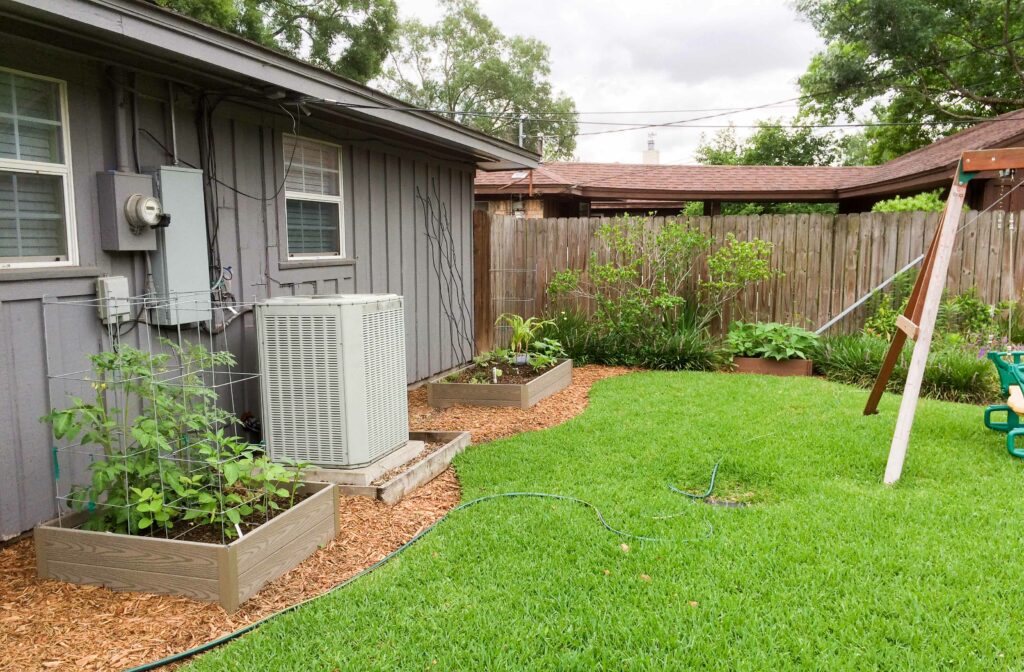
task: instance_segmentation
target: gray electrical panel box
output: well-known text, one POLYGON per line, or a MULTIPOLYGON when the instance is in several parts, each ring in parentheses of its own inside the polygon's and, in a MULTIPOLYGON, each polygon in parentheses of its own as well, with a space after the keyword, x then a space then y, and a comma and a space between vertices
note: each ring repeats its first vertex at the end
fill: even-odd
POLYGON ((162 325, 177 325, 208 321, 212 318, 203 176, 202 170, 173 166, 162 166, 155 171, 157 194, 163 210, 170 217, 169 226, 157 228, 157 246, 151 256, 154 285, 159 304, 152 310, 151 322, 162 325))
POLYGON ((152 251, 157 249, 157 235, 155 230, 148 228, 135 232, 127 220, 124 206, 132 195, 154 196, 153 177, 149 175, 109 171, 97 173, 98 205, 102 249, 106 251, 123 252, 152 251))

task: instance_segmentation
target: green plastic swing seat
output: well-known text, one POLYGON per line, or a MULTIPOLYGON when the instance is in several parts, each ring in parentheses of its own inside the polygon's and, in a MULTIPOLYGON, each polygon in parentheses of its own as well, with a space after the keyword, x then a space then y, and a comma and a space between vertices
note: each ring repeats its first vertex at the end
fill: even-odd
POLYGON ((1024 458, 1024 448, 1018 448, 1016 444, 1017 437, 1024 437, 1024 423, 1020 420, 1024 412, 1024 350, 1015 352, 990 352, 986 355, 995 365, 999 374, 1001 393, 1007 400, 1006 404, 993 405, 986 408, 984 417, 985 427, 1007 433, 1007 448, 1009 453, 1015 457, 1024 458), (992 420, 993 413, 1005 414, 1005 421, 992 420))

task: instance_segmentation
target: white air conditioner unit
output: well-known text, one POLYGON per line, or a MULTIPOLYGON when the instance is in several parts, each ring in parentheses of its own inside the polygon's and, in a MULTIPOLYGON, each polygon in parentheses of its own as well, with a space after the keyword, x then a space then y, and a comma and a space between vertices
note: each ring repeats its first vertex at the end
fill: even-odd
POLYGON ((256 306, 263 410, 264 437, 272 460, 307 462, 320 467, 353 468, 370 464, 408 442, 408 421, 403 298, 396 295, 324 295, 320 296, 274 298, 256 306))

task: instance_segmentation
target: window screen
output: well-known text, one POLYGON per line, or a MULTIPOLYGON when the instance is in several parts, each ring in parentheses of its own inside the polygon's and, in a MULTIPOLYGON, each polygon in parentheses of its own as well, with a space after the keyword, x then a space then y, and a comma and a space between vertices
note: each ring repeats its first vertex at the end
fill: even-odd
POLYGON ((26 266, 73 261, 68 242, 73 241, 72 218, 69 211, 70 191, 70 172, 66 154, 63 109, 63 84, 0 68, 0 266, 26 266))
POLYGON ((40 260, 61 260, 66 258, 65 219, 62 178, 58 176, 22 174, 0 171, 0 261, 10 261, 15 258, 24 257, 40 260))
POLYGON ((294 136, 285 136, 283 145, 286 174, 285 183, 288 251, 289 256, 341 256, 343 252, 341 218, 342 207, 340 147, 294 136))
POLYGON ((0 158, 28 161, 38 161, 50 163, 63 163, 63 157, 59 86, 55 83, 33 79, 0 70, 0 158))

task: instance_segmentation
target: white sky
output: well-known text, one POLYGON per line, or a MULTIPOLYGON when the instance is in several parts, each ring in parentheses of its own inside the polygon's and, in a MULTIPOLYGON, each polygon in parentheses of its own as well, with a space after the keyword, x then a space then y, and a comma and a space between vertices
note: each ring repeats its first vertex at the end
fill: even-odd
MULTIPOLYGON (((745 107, 791 98, 799 94, 796 81, 822 43, 810 25, 800 19, 788 1, 775 0, 479 0, 484 13, 506 33, 536 37, 551 47, 552 82, 555 88, 573 97, 579 111, 678 110, 745 107)), ((639 163, 647 141, 647 129, 579 138, 577 152, 581 161, 639 163)), ((663 163, 691 163, 702 132, 711 137, 716 129, 658 129, 655 141, 663 163)), ((583 120, 670 122, 706 114, 697 111, 660 114, 582 115, 583 120)), ((749 125, 758 119, 793 115, 794 104, 782 107, 742 113, 696 123, 749 125)), ((434 21, 442 12, 434 0, 398 0, 400 15, 434 21)), ((581 132, 612 128, 580 124, 581 132)), ((750 131, 737 129, 741 138, 750 131)))

